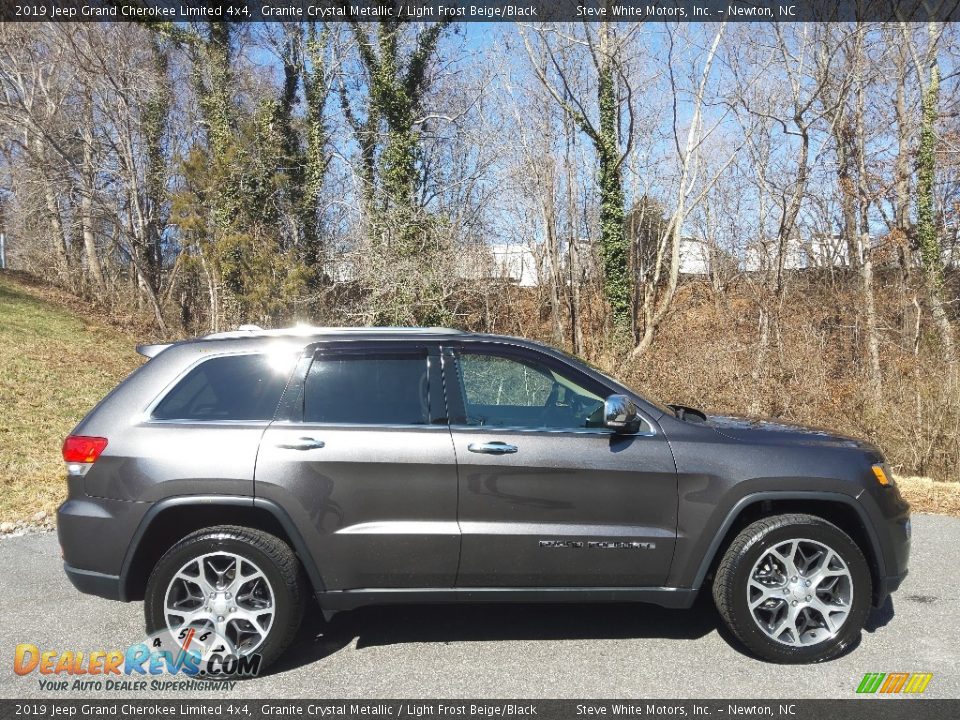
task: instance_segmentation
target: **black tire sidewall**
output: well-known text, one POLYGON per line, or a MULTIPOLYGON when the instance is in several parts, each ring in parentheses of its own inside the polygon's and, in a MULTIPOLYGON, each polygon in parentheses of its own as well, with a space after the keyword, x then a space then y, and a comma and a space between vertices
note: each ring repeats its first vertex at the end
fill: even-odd
POLYGON ((812 522, 808 524, 782 525, 760 535, 744 548, 738 559, 733 575, 731 586, 734 597, 727 599, 737 636, 753 653, 766 660, 785 663, 808 663, 822 661, 840 654, 857 642, 869 612, 872 600, 872 584, 869 569, 861 551, 849 537, 837 528, 825 522, 812 522), (851 611, 839 633, 834 637, 814 645, 797 647, 785 645, 772 639, 758 626, 749 609, 746 590, 751 570, 762 554, 775 545, 790 539, 808 539, 821 542, 837 552, 846 564, 853 581, 853 600, 851 611))
POLYGON ((254 652, 262 657, 260 668, 264 668, 273 662, 285 649, 289 625, 300 622, 299 603, 295 595, 298 578, 286 578, 275 561, 265 552, 229 531, 218 532, 213 531, 205 535, 184 539, 162 557, 151 574, 146 588, 144 609, 148 633, 166 630, 166 623, 163 610, 166 590, 173 577, 189 560, 209 553, 220 552, 234 553, 249 560, 258 566, 267 578, 274 594, 275 614, 265 640, 254 652))

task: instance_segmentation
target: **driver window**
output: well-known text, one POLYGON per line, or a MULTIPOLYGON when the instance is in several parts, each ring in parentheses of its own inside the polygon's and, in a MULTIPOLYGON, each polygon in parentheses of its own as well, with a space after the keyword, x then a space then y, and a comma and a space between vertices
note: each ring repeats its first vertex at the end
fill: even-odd
POLYGON ((457 359, 465 418, 452 418, 454 424, 474 426, 511 427, 530 429, 577 429, 602 427, 603 397, 547 364, 532 360, 481 353, 460 352, 457 359))

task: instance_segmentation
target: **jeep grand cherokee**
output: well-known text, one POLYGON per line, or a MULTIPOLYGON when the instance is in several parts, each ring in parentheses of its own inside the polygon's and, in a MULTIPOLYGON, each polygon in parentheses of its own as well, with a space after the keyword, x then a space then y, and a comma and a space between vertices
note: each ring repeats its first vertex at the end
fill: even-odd
POLYGON ((910 538, 909 512, 877 448, 860 440, 791 425, 706 415, 692 408, 661 406, 559 351, 531 341, 442 329, 310 328, 270 331, 248 329, 140 349, 149 359, 96 406, 64 442, 70 495, 57 514, 66 572, 78 590, 124 601, 143 599, 149 631, 213 630, 241 655, 258 653, 266 666, 294 639, 310 594, 325 614, 375 603, 470 601, 635 601, 685 609, 706 589, 735 637, 755 655, 774 662, 813 662, 837 655, 857 639, 872 604, 881 603, 906 575, 910 538))

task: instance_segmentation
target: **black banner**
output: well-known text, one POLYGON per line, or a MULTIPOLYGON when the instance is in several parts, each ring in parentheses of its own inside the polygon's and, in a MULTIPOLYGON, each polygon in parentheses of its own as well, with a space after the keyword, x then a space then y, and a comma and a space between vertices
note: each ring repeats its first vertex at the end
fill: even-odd
POLYGON ((504 0, 4 0, 0 5, 0 20, 18 22, 69 21, 122 22, 174 22, 197 21, 253 22, 266 21, 348 21, 357 22, 400 21, 429 22, 553 22, 558 21, 619 22, 668 21, 720 22, 878 21, 893 22, 954 21, 960 19, 960 0, 519 0, 515 2, 504 0))
POLYGON ((449 718, 463 720, 514 720, 522 718, 537 718, 541 720, 599 719, 622 718, 629 720, 641 718, 721 718, 758 717, 779 720, 822 720, 829 718, 848 720, 929 720, 960 717, 960 701, 891 697, 883 699, 821 700, 622 700, 261 700, 235 699, 197 700, 178 699, 160 700, 0 700, 0 718, 174 718, 246 719, 259 720, 286 718, 329 720, 413 720, 449 718))

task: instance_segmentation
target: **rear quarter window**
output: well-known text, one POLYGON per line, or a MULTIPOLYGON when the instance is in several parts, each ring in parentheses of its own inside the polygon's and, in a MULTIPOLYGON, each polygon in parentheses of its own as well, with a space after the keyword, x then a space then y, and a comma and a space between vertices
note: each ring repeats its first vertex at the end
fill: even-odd
POLYGON ((188 420, 211 421, 236 420, 271 420, 288 379, 289 368, 279 369, 268 361, 267 356, 256 354, 218 357, 206 360, 192 370, 173 387, 155 407, 151 417, 160 420, 188 420))

